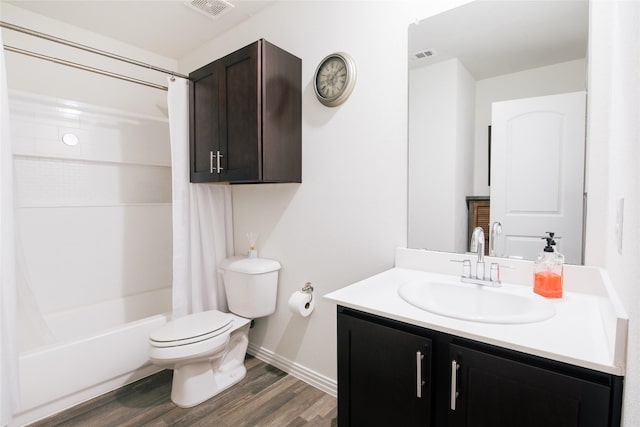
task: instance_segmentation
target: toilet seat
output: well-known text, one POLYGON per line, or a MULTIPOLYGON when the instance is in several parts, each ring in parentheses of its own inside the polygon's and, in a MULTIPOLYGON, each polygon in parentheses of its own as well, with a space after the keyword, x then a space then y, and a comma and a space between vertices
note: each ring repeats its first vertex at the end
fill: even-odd
POLYGON ((185 316, 169 322, 162 327, 155 331, 150 336, 150 345, 161 348, 181 346, 196 343, 220 336, 231 329, 233 325, 233 316, 229 313, 225 313, 215 310, 211 310, 185 316))

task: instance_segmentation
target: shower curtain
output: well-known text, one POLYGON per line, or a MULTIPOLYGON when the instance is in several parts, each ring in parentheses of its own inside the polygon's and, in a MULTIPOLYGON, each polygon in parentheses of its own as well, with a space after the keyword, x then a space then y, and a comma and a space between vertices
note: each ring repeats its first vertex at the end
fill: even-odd
POLYGON ((13 182, 13 155, 10 141, 8 100, 3 45, 0 32, 0 425, 4 426, 9 422, 17 408, 18 384, 17 372, 18 356, 16 333, 16 293, 14 217, 13 182))
POLYGON ((230 186, 222 185, 194 184, 189 183, 189 107, 188 80, 172 77, 168 81, 168 103, 172 164, 173 242, 173 319, 192 313, 213 309, 228 311, 224 289, 218 269, 219 262, 233 253, 232 209, 230 186))

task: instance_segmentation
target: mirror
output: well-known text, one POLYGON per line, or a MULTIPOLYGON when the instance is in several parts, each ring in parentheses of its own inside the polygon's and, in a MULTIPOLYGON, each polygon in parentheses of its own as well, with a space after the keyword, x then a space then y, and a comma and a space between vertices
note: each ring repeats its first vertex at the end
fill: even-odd
MULTIPOLYGON (((476 218, 470 218, 469 213, 475 214, 487 230, 489 224, 484 214, 484 204, 489 210, 491 191, 490 176, 503 165, 492 163, 490 138, 492 103, 586 91, 588 26, 588 1, 481 1, 470 3, 409 25, 409 74, 408 247, 464 253, 469 247, 469 230, 476 218)), ((578 256, 565 261, 574 264, 582 264, 582 237, 578 256)), ((515 253, 504 247, 497 255, 531 257, 515 253)), ((581 217, 573 221, 582 224, 584 214, 581 210, 581 217)), ((566 243, 559 240, 558 251, 566 243)), ((583 190, 576 190, 581 201, 583 190)), ((544 165, 540 165, 540 173, 545 174, 544 165)), ((545 244, 539 244, 539 252, 545 244)))

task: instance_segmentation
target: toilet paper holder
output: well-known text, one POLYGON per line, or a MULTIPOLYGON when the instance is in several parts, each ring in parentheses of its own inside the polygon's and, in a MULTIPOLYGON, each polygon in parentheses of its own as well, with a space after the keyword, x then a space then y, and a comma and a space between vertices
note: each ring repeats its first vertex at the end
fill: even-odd
POLYGON ((313 291, 314 289, 311 283, 312 282, 306 282, 304 286, 302 287, 301 291, 310 295, 310 298, 308 302, 306 303, 309 304, 313 299, 313 291))

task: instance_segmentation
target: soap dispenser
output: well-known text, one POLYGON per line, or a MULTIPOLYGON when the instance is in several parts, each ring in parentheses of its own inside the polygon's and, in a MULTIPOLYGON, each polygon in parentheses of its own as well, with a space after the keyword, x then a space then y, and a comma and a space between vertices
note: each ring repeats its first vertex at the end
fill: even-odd
POLYGON ((541 238, 546 240, 546 246, 536 259, 534 267, 534 292, 548 298, 561 298, 563 291, 563 274, 564 256, 555 250, 554 232, 546 232, 550 236, 541 238))

